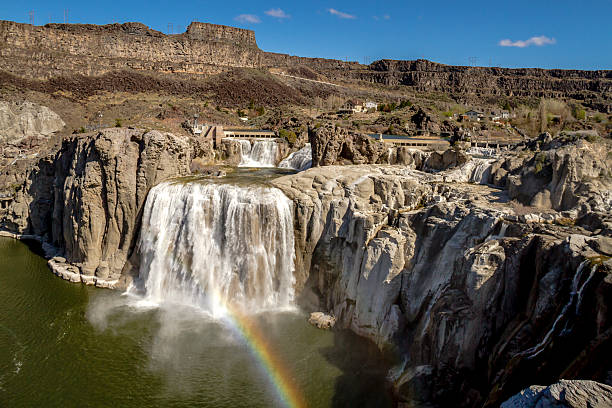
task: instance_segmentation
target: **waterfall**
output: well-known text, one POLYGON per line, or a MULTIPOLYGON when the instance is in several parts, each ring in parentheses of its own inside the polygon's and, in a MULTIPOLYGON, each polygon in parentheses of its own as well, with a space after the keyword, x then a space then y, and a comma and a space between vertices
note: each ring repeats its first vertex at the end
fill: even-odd
POLYGON ((474 158, 470 161, 475 163, 474 168, 469 180, 471 182, 481 184, 487 184, 491 171, 491 167, 493 160, 479 159, 474 158))
POLYGON ((584 260, 577 269, 574 275, 572 282, 568 301, 564 306, 549 330, 538 344, 528 349, 516 354, 516 356, 530 358, 534 358, 544 350, 550 343, 555 336, 563 335, 567 330, 567 325, 580 316, 580 307, 584 291, 587 286, 595 274, 596 267, 591 265, 589 260, 584 260), (584 276, 588 270, 589 275, 585 280, 584 276), (575 310, 572 312, 572 306, 575 302, 575 310), (564 327, 560 326, 564 323, 564 327))
POLYGON ((271 140, 266 140, 254 141, 252 145, 249 140, 239 140, 241 152, 241 160, 240 167, 276 167, 278 152, 278 144, 271 140))
POLYGON ((139 247, 141 258, 139 284, 147 300, 156 303, 176 303, 197 307, 217 316, 228 303, 249 312, 291 306, 294 295, 294 247, 292 203, 279 189, 267 187, 191 182, 166 182, 152 188, 145 204, 139 247))
POLYGON ((294 169, 300 171, 306 170, 312 166, 312 151, 310 143, 306 143, 304 147, 296 152, 292 152, 288 157, 281 161, 278 167, 281 168, 287 168, 294 169))
POLYGON ((445 180, 448 182, 468 182, 482 184, 487 184, 490 176, 492 163, 496 160, 492 159, 487 159, 473 158, 460 167, 450 170, 445 176, 445 180))
POLYGON ((466 151, 466 153, 472 156, 483 158, 495 158, 499 157, 499 154, 500 150, 495 148, 473 147, 469 147, 466 151))

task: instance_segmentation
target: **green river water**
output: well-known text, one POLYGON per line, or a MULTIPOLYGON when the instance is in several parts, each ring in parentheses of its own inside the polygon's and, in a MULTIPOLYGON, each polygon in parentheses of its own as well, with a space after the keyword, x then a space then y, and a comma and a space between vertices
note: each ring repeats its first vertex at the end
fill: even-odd
MULTIPOLYGON (((134 306, 135 302, 117 292, 69 283, 54 276, 48 269, 45 261, 22 242, 0 237, 0 407, 265 407, 283 406, 266 373, 242 339, 225 325, 190 310, 167 310, 134 306)), ((314 407, 374 406, 383 407, 392 403, 383 380, 387 369, 377 351, 369 344, 346 332, 323 331, 310 326, 301 312, 259 314, 257 321, 269 344, 290 373, 309 406, 314 407)))

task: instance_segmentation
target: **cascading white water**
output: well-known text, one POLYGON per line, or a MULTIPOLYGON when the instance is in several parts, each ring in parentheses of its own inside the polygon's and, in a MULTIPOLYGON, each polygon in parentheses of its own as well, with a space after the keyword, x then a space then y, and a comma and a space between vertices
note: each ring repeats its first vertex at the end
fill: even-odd
POLYGON ((312 151, 310 143, 306 143, 304 147, 296 152, 292 152, 288 157, 281 161, 278 167, 281 168, 287 168, 294 169, 300 171, 306 170, 312 166, 312 151))
POLYGON ((241 154, 241 160, 240 167, 276 167, 278 152, 278 145, 276 142, 269 140, 254 141, 252 145, 249 140, 237 140, 240 144, 241 154))
POLYGON ((493 160, 479 159, 473 158, 471 161, 475 163, 474 169, 470 177, 469 182, 481 184, 487 184, 491 171, 491 167, 493 160))
POLYGON ((267 187, 246 187, 228 184, 204 184, 197 182, 165 182, 150 190, 144 209, 139 249, 141 254, 140 281, 146 300, 156 303, 177 303, 197 307, 215 315, 221 314, 226 303, 249 312, 291 306, 294 295, 294 248, 292 203, 279 189, 267 187))
POLYGON ((495 158, 499 157, 501 149, 492 148, 476 147, 469 147, 466 151, 466 153, 472 156, 483 158, 495 158))
POLYGON ((482 184, 487 184, 490 175, 492 163, 496 160, 490 159, 471 158, 471 160, 459 167, 451 170, 445 176, 446 181, 451 182, 466 182, 482 184))

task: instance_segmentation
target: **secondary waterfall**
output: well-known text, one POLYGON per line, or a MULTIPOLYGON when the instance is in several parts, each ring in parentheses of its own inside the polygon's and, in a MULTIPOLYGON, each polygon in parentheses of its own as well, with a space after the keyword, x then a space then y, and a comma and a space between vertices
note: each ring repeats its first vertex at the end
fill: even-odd
POLYGON ((450 170, 445 176, 446 181, 451 182, 467 182, 481 184, 487 184, 491 173, 491 169, 492 163, 496 160, 492 159, 471 158, 468 162, 457 168, 450 170))
POLYGON ((306 170, 312 166, 312 149, 310 143, 306 143, 304 147, 296 152, 292 152, 288 157, 281 161, 278 167, 281 168, 287 168, 294 169, 300 171, 306 170))
POLYGON ((294 295, 294 247, 292 203, 279 189, 269 187, 222 184, 171 181, 160 184, 151 190, 145 204, 139 245, 141 254, 140 281, 146 299, 156 303, 170 302, 194 306, 216 315, 228 304, 249 312, 291 306, 294 295))
POLYGON ((240 144, 241 156, 241 160, 240 167, 276 167, 278 152, 278 145, 276 142, 269 140, 254 141, 251 145, 251 142, 247 140, 237 140, 240 144))

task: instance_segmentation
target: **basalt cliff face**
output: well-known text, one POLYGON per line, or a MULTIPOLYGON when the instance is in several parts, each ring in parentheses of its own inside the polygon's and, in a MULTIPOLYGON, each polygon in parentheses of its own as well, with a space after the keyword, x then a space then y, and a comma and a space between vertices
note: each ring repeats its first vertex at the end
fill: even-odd
POLYGON ((138 230, 141 211, 149 189, 165 179, 188 174, 191 157, 191 148, 187 140, 167 133, 124 129, 108 129, 95 134, 74 136, 65 138, 60 150, 55 154, 42 159, 29 171, 1 221, 3 228, 16 234, 34 235, 53 245, 62 256, 51 259, 51 265, 56 273, 69 280, 105 286, 118 286, 126 262, 133 248, 138 230))
MULTIPOLYGON (((147 74, 165 77, 191 79, 220 73, 235 68, 279 69, 310 79, 318 78, 343 82, 361 81, 393 86, 402 85, 420 92, 442 92, 458 95, 518 95, 525 96, 570 97, 583 100, 597 100, 600 108, 611 110, 612 71, 602 71, 482 68, 443 65, 424 60, 410 61, 381 60, 369 65, 321 58, 305 58, 261 51, 257 45, 253 31, 231 27, 193 22, 184 33, 167 35, 139 23, 110 24, 101 26, 82 24, 48 24, 43 27, 0 20, 0 70, 12 76, 30 80, 50 80, 77 76, 94 77, 121 72, 147 74)), ((3 76, 2 80, 11 82, 10 78, 3 76)))
POLYGON ((425 60, 409 61, 381 60, 370 65, 370 71, 362 79, 389 85, 407 85, 421 91, 434 91, 454 94, 469 93, 517 96, 540 96, 555 97, 606 94, 612 93, 612 72, 607 70, 591 71, 567 70, 549 70, 529 68, 511 69, 507 68, 485 67, 449 66, 425 60))
MULTIPOLYGON (((579 202, 552 204, 522 213, 511 205, 507 190, 464 181, 488 181, 494 174, 479 175, 477 163, 493 167, 492 161, 473 159, 457 168, 431 174, 395 166, 332 166, 315 168, 297 175, 280 178, 273 183, 295 201, 297 282, 303 282, 302 302, 315 310, 323 310, 336 318, 336 327, 346 327, 376 342, 380 347, 396 350, 404 360, 393 375, 397 397, 408 406, 496 406, 526 385, 555 382, 560 378, 589 378, 607 382, 612 361, 603 356, 612 343, 611 316, 607 305, 612 288, 612 239, 609 212, 612 207, 609 176, 582 171, 584 163, 607 172, 612 168, 606 154, 597 155, 598 147, 581 141, 551 150, 552 169, 567 169, 543 176, 534 195, 558 190, 583 192, 579 202), (590 183, 602 183, 599 188, 587 192, 590 183), (572 151, 571 158, 562 153, 572 151)), ((525 163, 535 159, 537 152, 523 152, 525 163)))

